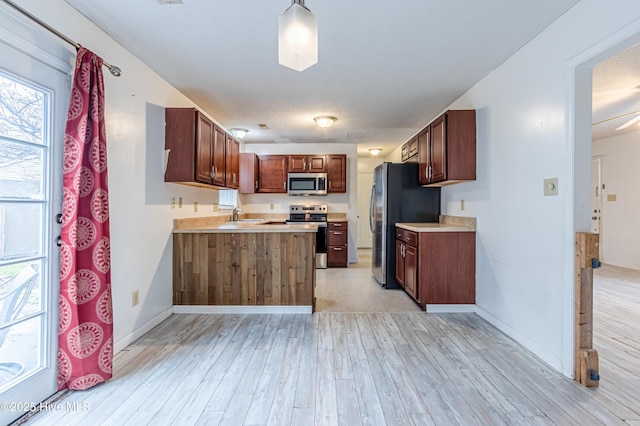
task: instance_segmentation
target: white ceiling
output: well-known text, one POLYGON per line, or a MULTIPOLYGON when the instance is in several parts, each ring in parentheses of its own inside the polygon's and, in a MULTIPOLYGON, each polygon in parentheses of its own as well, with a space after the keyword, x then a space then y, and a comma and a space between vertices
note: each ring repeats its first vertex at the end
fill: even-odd
POLYGON ((638 125, 631 126, 626 129, 617 131, 615 129, 630 120, 640 115, 640 43, 635 46, 596 65, 593 70, 593 95, 592 116, 594 125, 592 129, 592 139, 597 139, 640 130, 638 125), (631 114, 637 111, 639 114, 631 114))
POLYGON ((186 0, 180 5, 161 5, 153 0, 66 0, 227 128, 242 127, 251 130, 244 141, 251 143, 283 142, 312 143, 332 142, 357 144, 359 156, 368 156, 369 147, 383 147, 383 157, 418 131, 456 99, 575 4, 579 0, 494 0, 458 2, 447 0, 307 0, 306 5, 317 17, 319 29, 319 63, 300 73, 279 65, 277 47, 278 17, 291 4, 289 0, 270 1, 230 0, 186 0), (313 121, 314 115, 337 115, 338 122, 330 129, 320 129, 313 121), (259 130, 258 123, 268 124, 270 130, 259 130))

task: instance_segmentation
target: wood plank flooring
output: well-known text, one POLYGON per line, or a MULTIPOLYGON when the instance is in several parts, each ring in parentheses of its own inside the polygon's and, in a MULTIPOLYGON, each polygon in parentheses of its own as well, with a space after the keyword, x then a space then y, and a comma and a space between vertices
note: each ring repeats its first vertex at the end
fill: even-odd
POLYGON ((600 389, 587 389, 558 373, 475 314, 426 314, 422 312, 321 312, 311 315, 174 315, 115 356, 113 380, 87 391, 69 393, 60 401, 88 407, 87 411, 40 412, 28 420, 28 425, 148 425, 458 425, 540 424, 545 425, 640 424, 640 276, 625 279, 627 272, 604 266, 596 275, 594 340, 600 353, 602 382, 600 389))

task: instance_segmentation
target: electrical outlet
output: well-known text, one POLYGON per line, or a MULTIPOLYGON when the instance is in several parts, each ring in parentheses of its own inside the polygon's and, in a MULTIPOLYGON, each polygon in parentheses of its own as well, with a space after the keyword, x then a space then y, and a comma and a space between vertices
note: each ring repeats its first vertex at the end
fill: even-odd
POLYGON ((182 202, 182 197, 179 197, 178 207, 181 208, 182 208, 183 200, 182 202))
POLYGON ((460 204, 460 210, 463 211, 465 210, 465 200, 463 199, 461 199, 460 204))
POLYGON ((549 179, 544 179, 544 196, 554 196, 558 195, 558 178, 547 178, 549 179))
POLYGON ((196 200, 194 203, 194 212, 198 212, 198 203, 196 200))
POLYGON ((274 210, 274 203, 270 203, 270 209, 273 210, 274 210))
POLYGON ((136 290, 132 292, 132 307, 134 307, 139 304, 139 292, 140 291, 136 290))
POLYGON ((174 209, 175 209, 175 197, 172 197, 171 200, 171 208, 174 209))
POLYGON ((213 210, 214 212, 218 212, 219 210, 219 205, 218 203, 214 203, 213 206, 213 210))

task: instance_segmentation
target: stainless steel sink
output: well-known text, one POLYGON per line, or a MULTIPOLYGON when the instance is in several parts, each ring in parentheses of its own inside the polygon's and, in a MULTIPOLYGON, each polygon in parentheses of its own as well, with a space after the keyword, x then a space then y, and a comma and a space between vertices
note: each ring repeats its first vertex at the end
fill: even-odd
POLYGON ((244 223, 250 222, 248 223, 255 222, 263 222, 266 220, 263 218, 248 218, 246 219, 239 219, 238 222, 246 222, 244 223))

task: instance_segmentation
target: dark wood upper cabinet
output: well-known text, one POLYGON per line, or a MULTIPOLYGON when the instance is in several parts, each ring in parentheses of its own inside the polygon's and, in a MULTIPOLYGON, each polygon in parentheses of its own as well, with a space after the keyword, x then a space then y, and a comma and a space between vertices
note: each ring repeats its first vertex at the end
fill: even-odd
POLYGON ((258 192, 265 193, 286 193, 287 191, 288 155, 264 155, 262 156, 258 156, 259 165, 258 166, 258 192))
MULTIPOLYGON (((217 188, 226 188, 226 156, 227 134, 207 117, 195 108, 165 108, 165 149, 170 150, 165 175, 165 182, 171 182, 204 187, 217 188)), ((230 165, 231 170, 236 169, 235 173, 238 174, 237 167, 231 160, 230 165)), ((234 188, 238 185, 233 186, 231 179, 229 187, 234 188)), ((238 145, 235 156, 237 164, 238 145)))
POLYGON ((327 174, 328 186, 327 193, 343 193, 347 192, 346 161, 346 154, 327 154, 327 174))
POLYGON ((258 192, 259 182, 259 161, 258 156, 254 153, 239 153, 239 192, 245 194, 258 192))
POLYGON ((229 188, 239 188, 239 169, 240 171, 239 162, 239 142, 227 134, 225 153, 225 186, 229 188))
POLYGON ((422 130, 418 135, 419 181, 420 185, 432 185, 437 186, 476 179, 476 129, 475 110, 449 110, 435 120, 422 130))
POLYGON ((319 173, 326 172, 326 155, 288 155, 288 172, 309 173, 319 173))
POLYGON ((226 133, 221 128, 216 125, 214 128, 214 134, 212 154, 212 180, 214 185, 223 186, 225 185, 225 178, 226 174, 225 169, 225 159, 226 137, 226 133))
POLYGON ((414 136, 414 137, 404 144, 402 145, 401 150, 401 162, 417 162, 418 160, 417 155, 419 151, 418 136, 414 136))
POLYGON ((212 152, 214 132, 214 123, 194 108, 166 108, 165 113, 165 149, 170 150, 165 175, 165 182, 192 184, 212 184, 212 152))
MULTIPOLYGON (((196 164, 195 181, 211 184, 213 183, 211 166, 212 162, 212 155, 214 132, 214 125, 209 119, 198 112, 196 112, 197 116, 197 123, 196 128, 197 130, 195 160, 196 164)), ((171 151, 169 155, 171 156, 171 151)))

